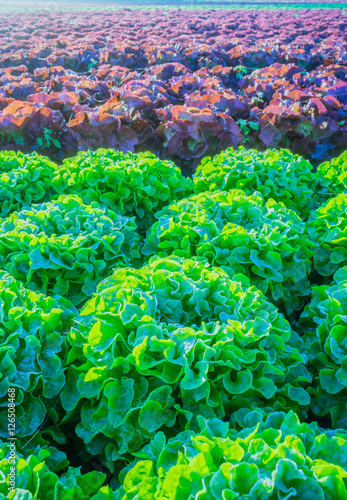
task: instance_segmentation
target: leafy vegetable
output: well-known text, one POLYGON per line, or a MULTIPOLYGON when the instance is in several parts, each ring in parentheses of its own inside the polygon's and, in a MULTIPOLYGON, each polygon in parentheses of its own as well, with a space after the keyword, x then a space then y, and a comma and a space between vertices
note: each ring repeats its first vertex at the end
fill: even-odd
POLYGON ((98 492, 105 480, 106 476, 100 472, 94 471, 82 475, 80 468, 70 467, 64 472, 58 476, 56 473, 52 472, 47 464, 50 454, 48 450, 38 448, 34 454, 25 456, 17 452, 16 469, 15 489, 11 490, 10 475, 12 464, 8 442, 2 442, 0 445, 0 475, 3 479, 0 483, 0 500, 15 500, 20 499, 31 500, 35 499, 40 500, 44 500, 49 498, 63 500, 91 500, 98 492))
POLYGON ((54 131, 50 129, 44 128, 43 131, 43 136, 37 138, 36 146, 34 146, 34 148, 43 149, 50 149, 53 147, 60 149, 61 149, 61 145, 59 141, 55 136, 54 138, 54 131))
POLYGON ((161 160, 150 153, 131 154, 113 150, 100 149, 95 152, 81 152, 74 158, 64 160, 63 164, 57 171, 52 183, 54 189, 59 193, 71 193, 80 195, 85 203, 96 201, 110 208, 120 215, 135 216, 140 230, 146 230, 151 223, 154 213, 169 203, 189 195, 192 191, 192 181, 183 177, 179 169, 171 162, 161 160))
POLYGON ((272 149, 261 152, 240 147, 238 150, 228 149, 213 158, 207 157, 202 160, 201 164, 197 169, 193 180, 195 192, 200 193, 206 191, 241 189, 247 194, 253 194, 256 190, 260 193, 265 201, 272 199, 283 202, 285 206, 298 212, 302 217, 307 218, 316 203, 314 192, 314 178, 311 171, 312 167, 309 162, 285 149, 278 150, 272 149))
POLYGON ((12 275, 30 288, 41 292, 65 296, 71 300, 74 304, 78 304, 92 295, 98 282, 108 275, 112 267, 129 265, 139 260, 139 237, 136 231, 136 225, 133 219, 120 216, 104 208, 84 205, 79 197, 61 195, 55 202, 33 206, 29 209, 10 215, 0 226, 0 265, 12 275))
POLYGON ((264 204, 258 195, 246 196, 240 189, 227 192, 202 193, 180 201, 155 214, 158 220, 148 232, 146 241, 142 250, 145 255, 158 255, 163 256, 172 254, 184 257, 198 256, 206 258, 211 264, 223 268, 232 278, 235 274, 242 273, 249 277, 250 281, 278 305, 284 305, 289 314, 302 307, 302 299, 310 294, 310 284, 308 278, 311 266, 310 258, 312 254, 310 243, 305 232, 305 225, 295 212, 272 200, 264 204))
POLYGON ((47 157, 41 156, 36 153, 25 155, 21 152, 5 151, 0 151, 0 216, 4 216, 15 210, 20 210, 24 207, 28 207, 34 202, 46 201, 52 193, 51 183, 54 173, 57 168, 56 164, 50 161, 47 157))
POLYGON ((347 191, 347 150, 338 157, 330 161, 322 163, 318 166, 317 171, 315 175, 317 179, 317 189, 322 200, 325 200, 330 197, 347 191))
POLYGON ((347 193, 342 193, 324 204, 311 215, 307 227, 307 231, 311 239, 315 243, 314 256, 314 268, 323 276, 332 276, 335 271, 342 267, 347 265, 347 250, 346 246, 347 224, 346 212, 347 214, 347 193))
POLYGON ((318 428, 300 422, 295 414, 290 411, 287 415, 278 411, 263 420, 259 411, 247 416, 248 426, 239 432, 228 429, 228 425, 216 419, 209 420, 199 417, 200 430, 197 432, 185 431, 166 441, 164 433, 159 432, 150 444, 135 454, 138 458, 128 469, 121 488, 111 498, 116 500, 145 499, 149 498, 190 500, 194 498, 207 500, 233 499, 304 498, 308 500, 347 499, 346 479, 347 475, 347 435, 345 431, 335 432, 320 432, 318 428))
POLYGON ((313 288, 312 300, 301 315, 300 321, 304 330, 304 347, 307 352, 309 363, 308 368, 314 377, 316 388, 316 396, 312 402, 312 409, 319 417, 330 413, 334 427, 346 428, 347 424, 347 301, 347 267, 339 269, 334 276, 334 280, 329 286, 324 285, 313 288))
POLYGON ((241 400, 253 401, 259 405, 274 404, 286 409, 293 408, 304 412, 311 398, 305 389, 311 378, 304 366, 305 358, 300 354, 301 340, 290 328, 289 324, 256 288, 250 287, 247 278, 238 275, 233 282, 224 271, 194 260, 172 257, 163 259, 156 258, 140 270, 128 269, 118 270, 98 286, 97 293, 84 307, 69 335, 69 341, 72 346, 68 358, 67 382, 61 396, 63 407, 81 420, 76 429, 77 435, 83 439, 89 452, 100 455, 104 450, 109 465, 127 452, 135 451, 161 428, 167 433, 193 425, 198 414, 207 418, 222 418, 236 410, 241 400))
POLYGON ((43 422, 46 414, 46 408, 52 404, 52 400, 58 395, 65 383, 64 371, 67 352, 66 340, 66 333, 71 325, 72 318, 78 311, 65 299, 56 299, 37 294, 27 289, 4 271, 0 271, 0 299, 1 307, 0 330, 0 361, 1 365, 0 380, 0 437, 8 437, 8 414, 7 410, 8 396, 8 391, 10 387, 15 389, 16 412, 15 410, 17 437, 25 437, 33 434, 43 422))

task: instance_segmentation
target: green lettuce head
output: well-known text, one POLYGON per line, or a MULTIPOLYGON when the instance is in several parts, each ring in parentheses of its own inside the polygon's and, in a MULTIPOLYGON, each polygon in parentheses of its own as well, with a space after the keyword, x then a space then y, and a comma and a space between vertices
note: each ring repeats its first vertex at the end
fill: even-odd
POLYGON ((15 414, 16 420, 15 431, 18 438, 30 436, 37 430, 42 423, 47 413, 47 409, 53 405, 65 383, 64 364, 67 355, 66 334, 77 311, 67 300, 60 298, 59 300, 39 294, 27 289, 19 282, 2 270, 0 276, 0 300, 1 306, 0 329, 0 362, 1 366, 0 381, 0 437, 8 437, 8 414, 7 407, 10 388, 15 390, 15 414))
POLYGON ((314 255, 314 267, 319 274, 325 277, 331 277, 340 268, 347 265, 347 193, 342 193, 324 204, 312 214, 307 225, 307 231, 310 238, 315 244, 314 255))
POLYGON ((334 427, 342 427, 347 428, 347 266, 338 270, 334 276, 334 280, 329 286, 325 285, 313 287, 312 300, 302 314, 300 320, 304 333, 304 348, 309 360, 308 368, 314 377, 316 395, 312 401, 312 411, 319 416, 330 414, 334 427))
POLYGON ((189 195, 192 191, 192 181, 183 177, 179 169, 171 162, 161 160, 151 153, 125 154, 119 151, 100 149, 96 151, 80 152, 76 157, 64 160, 63 164, 57 171, 52 183, 54 189, 59 193, 70 194, 79 194, 85 203, 89 204, 95 201, 122 215, 135 216, 140 232, 144 231, 150 226, 155 212, 161 209, 169 203, 189 195))
POLYGON ((0 216, 3 217, 14 211, 20 210, 24 207, 29 207, 31 204, 48 200, 53 191, 51 187, 51 182, 55 172, 58 167, 46 157, 33 153, 27 156, 21 152, 5 151, 0 151, 0 216))
POLYGON ((315 176, 317 181, 317 189, 319 196, 323 201, 341 193, 347 191, 347 150, 338 157, 323 163, 318 166, 315 176))
POLYGON ((238 432, 231 431, 226 424, 216 419, 208 420, 198 417, 200 429, 196 432, 185 431, 168 440, 161 431, 142 450, 134 454, 137 458, 124 472, 121 488, 112 496, 107 497, 113 500, 151 499, 172 500, 184 500, 199 499, 203 500, 262 499, 285 499, 294 498, 312 500, 347 500, 347 433, 343 431, 337 432, 324 432, 310 425, 301 423, 291 410, 288 414, 277 412, 262 420, 253 417, 253 425, 238 432))
POLYGON ((11 215, 0 224, 0 266, 31 289, 45 293, 65 296, 76 305, 92 295, 97 285, 110 271, 114 267, 122 267, 137 263, 140 257, 139 240, 134 219, 124 217, 103 208, 84 205, 80 197, 61 195, 56 201, 35 206, 11 215))
POLYGON ((305 224, 295 212, 286 208, 283 204, 270 200, 265 205, 259 195, 248 196, 238 189, 229 192, 200 193, 171 205, 156 214, 158 220, 148 232, 142 251, 145 255, 176 255, 187 258, 194 256, 207 259, 212 265, 222 268, 232 277, 236 274, 242 273, 249 277, 251 283, 260 289, 273 302, 278 306, 284 306, 288 314, 302 307, 303 299, 310 294, 310 285, 308 277, 311 268, 312 244, 305 233, 305 224))
POLYGON ((0 483, 0 500, 44 500, 48 499, 57 500, 98 500, 97 494, 103 491, 102 486, 107 476, 98 471, 94 471, 84 474, 81 473, 81 467, 70 467, 65 471, 60 471, 59 475, 52 471, 49 465, 50 453, 47 449, 38 448, 34 453, 25 455, 17 451, 15 463, 16 470, 15 475, 15 489, 11 492, 11 467, 13 467, 12 458, 7 441, 0 442, 0 476, 2 480, 0 483))
POLYGON ((100 284, 94 297, 85 306, 70 333, 69 340, 72 346, 68 358, 67 382, 61 396, 64 409, 75 414, 80 421, 76 428, 77 435, 83 439, 90 454, 101 454, 104 450, 109 463, 136 449, 162 428, 167 433, 194 426, 197 414, 210 418, 223 418, 233 412, 245 400, 262 405, 277 405, 284 409, 296 408, 304 412, 311 399, 305 387, 310 383, 310 376, 304 366, 305 358, 300 354, 301 340, 292 332, 289 324, 272 304, 242 275, 231 280, 225 272, 195 260, 173 257, 169 258, 155 258, 146 266, 138 270, 130 269, 119 270, 100 284))
POLYGON ((217 155, 212 159, 208 157, 204 158, 201 164, 197 169, 193 179, 195 192, 200 193, 206 191, 241 189, 247 194, 252 194, 257 190, 265 201, 272 199, 283 202, 285 206, 298 212, 303 219, 307 218, 310 214, 312 208, 316 206, 316 197, 314 191, 314 180, 311 163, 297 155, 293 155, 289 150, 283 149, 279 150, 269 149, 264 152, 253 150, 247 150, 241 146, 238 150, 228 149, 217 155))

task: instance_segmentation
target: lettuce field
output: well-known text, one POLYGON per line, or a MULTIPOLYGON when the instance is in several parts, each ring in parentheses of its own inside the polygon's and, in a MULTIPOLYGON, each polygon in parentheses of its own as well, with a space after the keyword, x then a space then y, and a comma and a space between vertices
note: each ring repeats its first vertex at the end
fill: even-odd
POLYGON ((347 56, 346 11, 340 9, 320 10, 237 10, 133 9, 113 10, 80 10, 24 12, 3 12, 0 18, 0 140, 2 148, 27 152, 34 150, 59 160, 64 156, 73 156, 80 150, 107 148, 135 152, 149 151, 172 160, 191 175, 202 158, 242 144, 262 150, 268 148, 287 148, 318 163, 343 152, 347 139, 347 101, 346 62, 347 56))
POLYGON ((14 10, 3 8, 0 19, 0 500, 347 500, 347 11, 330 0, 323 10, 317 1, 308 8, 252 8, 242 0, 244 8, 236 9, 229 5, 146 7, 105 5, 14 10))

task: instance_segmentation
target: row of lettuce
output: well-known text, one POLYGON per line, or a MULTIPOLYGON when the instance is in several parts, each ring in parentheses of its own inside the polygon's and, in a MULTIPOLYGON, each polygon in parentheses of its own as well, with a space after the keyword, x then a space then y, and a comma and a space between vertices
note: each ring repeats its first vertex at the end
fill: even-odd
POLYGON ((271 198, 283 202, 286 207, 297 211, 304 220, 308 218, 312 210, 331 197, 345 191, 347 182, 346 152, 329 162, 322 163, 314 174, 310 163, 298 155, 294 155, 287 150, 275 150, 269 149, 264 152, 246 149, 241 146, 238 150, 228 149, 213 158, 209 157, 203 159, 192 179, 184 178, 178 168, 172 162, 161 160, 150 153, 126 154, 116 150, 100 149, 96 151, 81 152, 75 157, 67 159, 59 166, 47 158, 36 153, 25 155, 20 152, 4 151, 0 152, 0 218, 6 217, 14 211, 18 211, 35 203, 47 202, 59 194, 79 194, 86 205, 94 202, 103 205, 121 215, 135 216, 140 227, 148 229, 152 222, 156 212, 176 200, 198 193, 220 190, 242 189, 248 196, 258 191, 265 201, 271 198))
POLYGON ((1 154, 0 289, 1 310, 0 349, 0 476, 0 498, 19 499, 167 500, 260 499, 270 498, 347 499, 347 246, 346 221, 347 199, 347 154, 319 166, 315 174, 307 161, 285 150, 260 152, 241 149, 205 159, 192 180, 183 177, 177 167, 148 153, 133 155, 111 150, 82 153, 58 166, 41 156, 7 152, 1 154), (10 452, 7 441, 7 395, 9 387, 16 387, 17 490, 9 493, 10 452), (79 467, 68 467, 65 444, 72 441, 81 460, 101 462, 106 474, 96 470, 83 475, 79 467))
POLYGON ((92 296, 98 283, 118 267, 140 267, 154 256, 166 257, 174 255, 184 258, 196 257, 224 270, 231 277, 242 273, 273 302, 290 316, 302 307, 303 301, 310 296, 312 283, 326 284, 336 271, 347 264, 346 226, 347 192, 347 154, 319 166, 315 174, 307 161, 284 150, 269 150, 264 153, 242 149, 228 150, 212 159, 205 159, 193 178, 184 178, 177 167, 148 153, 135 155, 112 150, 82 153, 59 166, 36 154, 26 156, 20 153, 4 152, 0 157, 0 267, 34 291, 66 297, 77 307, 92 296))

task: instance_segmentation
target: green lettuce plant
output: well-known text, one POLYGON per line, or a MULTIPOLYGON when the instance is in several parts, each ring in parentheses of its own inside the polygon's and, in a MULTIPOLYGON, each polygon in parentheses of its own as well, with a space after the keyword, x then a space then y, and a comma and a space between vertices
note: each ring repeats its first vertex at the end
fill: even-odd
POLYGON ((286 208, 283 204, 270 200, 265 205, 259 195, 246 196, 240 189, 227 192, 200 193, 171 205, 156 214, 157 221, 147 233, 147 238, 142 250, 146 256, 158 255, 163 256, 172 254, 187 258, 194 256, 207 259, 212 265, 222 268, 232 277, 240 272, 250 278, 250 282, 257 287, 278 306, 283 305, 289 314, 302 307, 302 302, 310 293, 310 285, 308 277, 311 268, 312 244, 305 233, 305 224, 295 212, 286 208))
POLYGON ((303 312, 300 319, 304 335, 304 348, 308 358, 308 367, 314 378, 314 385, 316 389, 316 394, 312 401, 312 411, 320 416, 330 415, 334 427, 347 427, 347 267, 339 269, 335 274, 333 282, 329 285, 313 287, 312 299, 303 312))
POLYGON ((195 192, 200 193, 206 191, 241 189, 247 194, 252 194, 257 190, 266 201, 272 198, 279 202, 283 202, 285 206, 298 212, 302 218, 307 218, 310 214, 312 208, 316 206, 315 184, 311 165, 308 161, 297 155, 293 155, 289 150, 283 149, 279 150, 269 149, 264 152, 253 150, 247 150, 241 146, 238 150, 228 149, 217 155, 212 159, 208 157, 204 158, 196 171, 193 179, 195 192))
POLYGON ((106 475, 98 471, 94 471, 84 474, 81 473, 81 467, 70 467, 65 471, 61 471, 58 475, 49 468, 48 461, 50 457, 50 453, 47 449, 39 448, 32 454, 23 455, 22 453, 16 452, 15 469, 15 487, 13 491, 11 490, 10 475, 13 464, 9 446, 7 441, 2 441, 0 445, 0 500, 45 500, 49 499, 56 500, 88 500, 97 499, 96 495, 105 481, 106 475))
POLYGON ((307 225, 307 231, 310 238, 315 244, 314 255, 314 267, 319 274, 326 277, 331 277, 339 268, 347 265, 347 193, 342 193, 328 201, 324 204, 312 214, 307 225))
POLYGON ((19 282, 2 270, 0 276, 0 302, 1 306, 0 329, 0 437, 8 437, 8 388, 15 388, 15 413, 16 421, 15 429, 17 438, 30 436, 37 430, 44 420, 48 408, 54 404, 55 400, 65 383, 65 363, 67 354, 66 333, 71 326, 71 321, 77 310, 64 298, 57 299, 39 294, 27 289, 19 282))
POLYGON ((41 156, 36 153, 26 155, 21 152, 5 151, 0 151, 0 218, 16 210, 20 210, 24 207, 28 207, 33 203, 45 201, 54 193, 51 186, 51 182, 55 172, 58 167, 45 156, 41 156))
POLYGON ((62 195, 57 200, 50 203, 41 204, 11 215, 0 224, 0 266, 29 287, 37 291, 65 296, 76 305, 92 295, 98 282, 110 273, 111 268, 130 265, 136 263, 140 257, 139 248, 139 237, 134 219, 121 216, 109 210, 100 207, 84 205, 80 197, 72 195, 68 196, 62 195))
POLYGON ((0 483, 0 499, 15 500, 19 498, 43 500, 50 498, 57 500, 134 500, 209 499, 214 500, 240 498, 252 500, 256 498, 304 498, 310 500, 347 500, 346 480, 347 476, 347 433, 343 430, 334 431, 321 429, 315 424, 301 423, 294 411, 286 413, 273 411, 269 413, 260 410, 250 411, 243 408, 236 412, 237 428, 218 419, 207 419, 201 416, 197 417, 197 429, 179 432, 169 438, 160 430, 148 443, 133 454, 134 458, 119 474, 121 486, 116 489, 104 485, 105 475, 96 471, 81 475, 80 468, 69 467, 66 472, 54 473, 49 466, 50 452, 39 447, 29 454, 18 454, 17 465, 17 491, 8 494, 11 459, 7 443, 0 443, 0 474, 5 480, 0 483))
POLYGON ((84 440, 89 453, 99 455, 104 451, 108 466, 128 452, 134 451, 162 428, 167 433, 193 426, 198 414, 208 418, 224 418, 235 410, 242 398, 260 405, 276 405, 287 410, 293 408, 304 412, 311 399, 306 389, 311 377, 304 366, 305 359, 300 352, 302 346, 300 338, 292 332, 289 323, 256 287, 250 287, 247 278, 239 276, 233 280, 221 269, 211 268, 195 259, 171 258, 155 259, 141 269, 121 269, 99 284, 96 295, 85 305, 69 335, 69 341, 72 347, 69 353, 66 385, 61 394, 62 404, 65 410, 80 420, 76 428, 77 435, 84 440))
POLYGON ((338 157, 326 162, 324 162, 319 165, 315 174, 318 194, 322 201, 325 201, 331 197, 347 191, 347 150, 338 157))
POLYGON ((130 153, 125 154, 119 151, 100 149, 96 151, 81 152, 74 158, 66 159, 56 173, 51 183, 57 193, 74 194, 81 196, 84 202, 89 204, 95 201, 122 215, 135 216, 140 231, 145 231, 151 223, 154 213, 162 208, 167 204, 191 194, 192 190, 192 181, 183 177, 180 170, 172 162, 161 160, 149 152, 136 154, 130 153))
POLYGON ((323 432, 317 427, 300 422, 292 411, 286 415, 278 411, 263 420, 257 411, 247 415, 248 426, 238 432, 229 429, 228 424, 216 419, 208 420, 198 416, 200 429, 196 432, 185 431, 168 440, 160 431, 145 448, 134 454, 139 458, 128 467, 120 489, 113 493, 108 489, 109 496, 99 496, 100 500, 145 500, 149 499, 172 500, 184 500, 199 499, 203 500, 240 499, 249 500, 274 498, 279 499, 294 498, 312 500, 347 500, 347 431, 333 432, 323 432))

